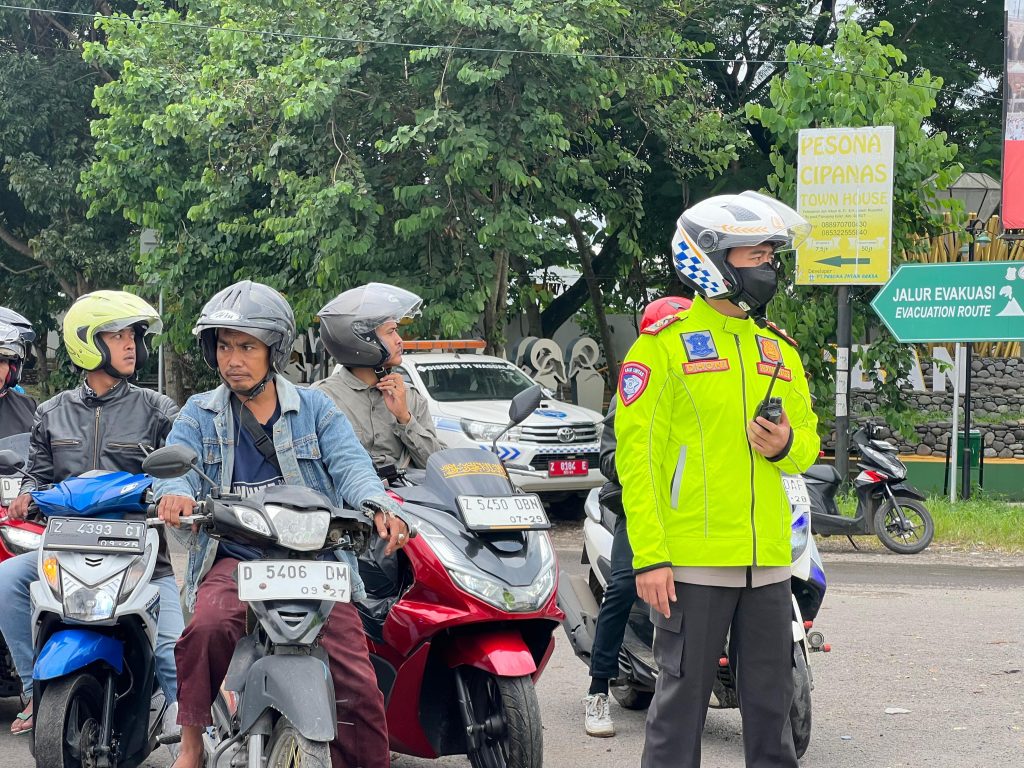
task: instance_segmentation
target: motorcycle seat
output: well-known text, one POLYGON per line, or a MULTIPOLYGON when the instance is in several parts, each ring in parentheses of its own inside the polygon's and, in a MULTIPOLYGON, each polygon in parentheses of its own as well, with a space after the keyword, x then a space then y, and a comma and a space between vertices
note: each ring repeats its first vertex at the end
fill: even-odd
POLYGON ((815 464, 808 469, 804 474, 805 477, 818 482, 829 484, 833 483, 838 484, 841 482, 841 476, 834 466, 830 464, 815 464))

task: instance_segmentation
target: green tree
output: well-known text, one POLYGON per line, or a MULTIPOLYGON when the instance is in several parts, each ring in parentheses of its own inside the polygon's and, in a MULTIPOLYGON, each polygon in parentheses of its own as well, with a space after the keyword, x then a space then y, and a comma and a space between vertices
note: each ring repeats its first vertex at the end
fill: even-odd
MULTIPOLYGON (((682 63, 623 59, 621 55, 686 56, 698 50, 670 31, 665 19, 673 3, 606 0, 501 3, 425 0, 387 2, 200 0, 189 4, 187 22, 220 27, 206 30, 104 20, 108 43, 88 47, 88 60, 120 72, 118 79, 97 89, 96 100, 105 117, 94 123, 98 160, 84 178, 96 212, 120 212, 137 225, 159 229, 166 245, 141 263, 144 277, 160 279, 178 303, 172 333, 182 343, 201 298, 241 275, 262 278, 288 293, 304 323, 330 294, 368 279, 396 280, 421 293, 427 301, 423 328, 432 333, 465 333, 482 317, 482 332, 494 349, 500 349, 511 296, 539 265, 570 261, 594 270, 617 255, 615 267, 641 257, 651 237, 646 216, 651 184, 718 172, 734 159, 738 133, 721 111, 703 109, 707 88, 682 63), (241 28, 286 31, 293 36, 243 34, 241 28), (652 156, 663 165, 659 176, 652 174, 652 156)), ((153 21, 182 21, 181 12, 150 9, 153 21)), ((671 221, 656 223, 666 243, 671 221)), ((591 279, 589 296, 600 300, 600 287, 591 279)))
MULTIPOLYGON (((14 307, 33 320, 41 334, 38 353, 42 366, 41 377, 46 387, 45 331, 55 327, 55 316, 77 296, 94 288, 117 288, 133 280, 132 241, 128 224, 119 216, 86 217, 87 205, 77 190, 81 172, 92 160, 92 141, 89 130, 94 85, 112 79, 108 72, 81 59, 82 42, 97 37, 89 19, 79 19, 49 12, 0 10, 0 276, 0 303, 14 307)), ((75 1, 61 3, 65 10, 94 13, 93 2, 75 1)), ((130 8, 134 5, 126 2, 116 7, 130 8)))
MULTIPOLYGON (((923 71, 913 76, 898 70, 906 57, 884 39, 892 35, 893 27, 885 21, 867 32, 852 20, 841 23, 835 44, 827 47, 796 43, 787 47, 786 58, 800 63, 789 64, 785 75, 772 82, 769 96, 770 106, 750 105, 746 113, 772 136, 771 158, 774 170, 767 182, 771 191, 785 201, 795 203, 798 135, 799 129, 839 126, 893 125, 896 131, 893 207, 893 266, 901 262, 903 254, 915 251, 915 236, 941 231, 942 219, 929 209, 936 204, 927 180, 936 174, 936 186, 942 190, 958 176, 955 145, 948 144, 944 133, 930 133, 926 128, 942 81, 923 71)), ((833 365, 821 356, 834 339, 836 295, 819 287, 800 286, 777 296, 768 313, 802 342, 804 365, 812 375, 812 392, 817 395, 818 414, 827 417, 834 401, 833 365)), ((878 289, 874 287, 851 288, 855 337, 865 338, 870 326, 875 337, 862 362, 869 372, 878 364, 885 375, 871 374, 891 424, 898 429, 909 426, 898 383, 911 364, 910 348, 900 345, 883 329, 877 327, 869 303, 878 289)))

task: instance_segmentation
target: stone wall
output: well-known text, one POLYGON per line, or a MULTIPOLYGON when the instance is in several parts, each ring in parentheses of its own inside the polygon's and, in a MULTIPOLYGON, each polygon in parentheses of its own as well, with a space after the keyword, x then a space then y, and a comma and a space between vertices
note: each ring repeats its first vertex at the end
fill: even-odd
MULTIPOLYGON (((1024 358, 975 358, 972 362, 972 428, 981 431, 985 457, 990 458, 1024 458, 1024 358)), ((945 456, 949 442, 953 396, 950 381, 945 391, 915 391, 908 388, 903 392, 922 418, 912 439, 906 440, 883 426, 878 428, 878 436, 898 446, 901 452, 927 456, 945 456)), ((871 391, 853 391, 851 395, 851 424, 853 428, 868 417, 874 396, 871 391)), ((925 381, 932 381, 932 363, 922 360, 921 366, 925 381)), ((824 443, 827 450, 835 449, 834 431, 824 443)), ((963 414, 962 397, 958 417, 958 429, 962 435, 963 414)))

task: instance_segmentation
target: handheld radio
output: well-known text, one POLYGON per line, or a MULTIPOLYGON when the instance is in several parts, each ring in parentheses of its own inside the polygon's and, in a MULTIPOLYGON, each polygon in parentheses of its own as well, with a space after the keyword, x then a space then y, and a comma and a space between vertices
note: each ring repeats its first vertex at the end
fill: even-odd
POLYGON ((782 417, 782 399, 778 397, 772 397, 771 394, 775 383, 783 364, 781 360, 776 363, 764 400, 760 404, 756 415, 764 418, 775 424, 779 424, 782 417))

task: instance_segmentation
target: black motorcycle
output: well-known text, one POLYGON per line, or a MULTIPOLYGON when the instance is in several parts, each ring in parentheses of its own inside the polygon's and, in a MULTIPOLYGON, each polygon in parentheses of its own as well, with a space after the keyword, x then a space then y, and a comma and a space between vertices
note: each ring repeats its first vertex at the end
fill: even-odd
MULTIPOLYGON (((336 735, 335 693, 325 650, 316 642, 336 602, 349 602, 352 578, 348 565, 332 558, 320 559, 320 555, 340 548, 358 553, 366 549, 373 529, 361 511, 337 508, 325 495, 304 487, 281 485, 270 487, 252 497, 211 496, 197 505, 198 513, 181 523, 196 524, 211 537, 259 546, 267 550, 267 558, 240 563, 236 572, 239 600, 247 604, 247 634, 236 644, 224 684, 212 708, 213 725, 205 735, 206 765, 210 768, 232 768, 238 765, 258 765, 270 768, 321 768, 330 764, 329 745, 336 735)), ((144 460, 143 469, 152 476, 171 479, 198 470, 196 454, 182 445, 160 448, 144 460)))
POLYGON ((934 523, 930 513, 923 503, 925 497, 917 488, 906 482, 907 468, 898 458, 896 447, 874 437, 874 427, 869 423, 852 434, 851 441, 859 457, 857 465, 861 471, 853 481, 857 496, 856 514, 852 517, 841 513, 834 498, 843 480, 834 465, 816 464, 803 474, 811 501, 813 533, 824 536, 839 535, 850 537, 857 535, 876 535, 888 549, 900 554, 915 554, 924 550, 934 538, 934 523))

